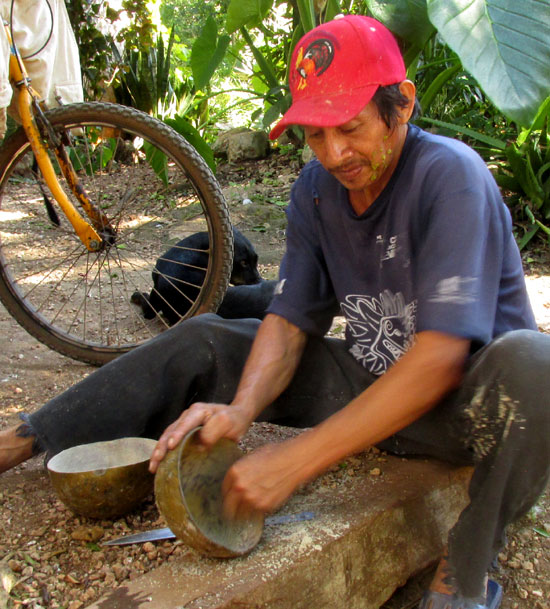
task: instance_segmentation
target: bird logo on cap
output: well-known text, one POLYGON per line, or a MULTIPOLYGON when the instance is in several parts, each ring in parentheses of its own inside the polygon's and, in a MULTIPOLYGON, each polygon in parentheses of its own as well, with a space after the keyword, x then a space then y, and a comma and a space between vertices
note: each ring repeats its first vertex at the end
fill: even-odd
POLYGON ((295 67, 299 75, 298 90, 304 89, 307 85, 307 80, 311 75, 319 76, 325 72, 332 62, 334 55, 334 47, 331 41, 325 38, 321 38, 313 41, 306 49, 305 54, 302 46, 297 55, 295 67))

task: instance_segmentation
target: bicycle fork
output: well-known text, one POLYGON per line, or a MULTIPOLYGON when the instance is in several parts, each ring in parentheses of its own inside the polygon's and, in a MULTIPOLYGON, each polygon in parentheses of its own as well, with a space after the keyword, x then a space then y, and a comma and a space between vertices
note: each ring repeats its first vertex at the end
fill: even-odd
POLYGON ((18 53, 11 41, 9 28, 5 25, 11 48, 10 61, 10 73, 19 92, 18 101, 18 108, 22 124, 36 159, 37 163, 47 185, 80 239, 88 250, 94 252, 102 249, 106 241, 110 242, 114 232, 108 220, 102 212, 90 201, 80 183, 72 165, 61 142, 54 142, 56 156, 60 167, 71 189, 92 221, 94 227, 82 217, 67 196, 60 185, 42 139, 31 108, 35 105, 39 114, 41 113, 36 97, 31 94, 28 75, 18 57, 18 53))

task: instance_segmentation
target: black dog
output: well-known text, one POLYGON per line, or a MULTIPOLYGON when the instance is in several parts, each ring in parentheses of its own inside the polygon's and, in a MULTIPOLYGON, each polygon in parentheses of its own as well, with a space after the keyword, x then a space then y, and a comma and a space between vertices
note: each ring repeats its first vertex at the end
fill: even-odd
POLYGON ((222 317, 228 319, 257 318, 262 320, 266 313, 267 308, 271 302, 276 286, 278 282, 274 280, 262 280, 260 284, 248 285, 230 286, 227 290, 223 300, 217 312, 222 317))
MULTIPOLYGON (((153 287, 149 295, 136 291, 131 298, 132 302, 141 306, 145 319, 153 319, 157 313, 162 312, 171 326, 177 322, 189 309, 197 297, 205 277, 208 260, 209 237, 207 232, 198 232, 182 240, 158 258, 152 273, 153 287)), ((250 241, 236 229, 233 229, 234 237, 234 258, 230 281, 235 287, 253 284, 258 284, 262 281, 257 268, 258 257, 250 241)))

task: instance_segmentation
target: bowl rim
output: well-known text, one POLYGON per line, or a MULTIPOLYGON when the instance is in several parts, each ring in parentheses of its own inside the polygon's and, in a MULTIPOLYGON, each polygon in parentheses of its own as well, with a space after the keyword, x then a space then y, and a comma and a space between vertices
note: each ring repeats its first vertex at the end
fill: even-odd
POLYGON ((149 460, 158 440, 150 438, 129 436, 111 440, 99 441, 80 444, 70 447, 61 451, 49 459, 47 463, 47 468, 49 472, 62 475, 69 475, 73 474, 80 475, 100 471, 107 471, 123 467, 127 467, 137 465, 149 460), (76 452, 84 447, 97 446, 106 446, 126 442, 138 444, 142 444, 146 446, 150 444, 151 448, 149 456, 140 459, 130 460, 126 463, 109 465, 86 469, 73 469, 75 470, 60 469, 58 462, 76 452))

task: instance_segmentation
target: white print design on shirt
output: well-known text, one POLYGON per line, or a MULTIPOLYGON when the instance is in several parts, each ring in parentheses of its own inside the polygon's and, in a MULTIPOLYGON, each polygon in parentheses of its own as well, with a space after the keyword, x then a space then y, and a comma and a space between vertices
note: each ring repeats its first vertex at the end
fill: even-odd
POLYGON ((348 295, 340 306, 347 321, 347 330, 354 343, 349 352, 366 368, 372 373, 378 375, 382 374, 409 349, 413 342, 416 328, 416 312, 417 304, 416 299, 407 305, 402 293, 393 294, 390 290, 385 290, 377 298, 364 295, 348 295))
POLYGON ((476 279, 472 277, 468 277, 452 276, 439 281, 436 286, 435 293, 427 299, 430 302, 448 303, 461 304, 467 304, 475 301, 475 295, 473 291, 476 279))

